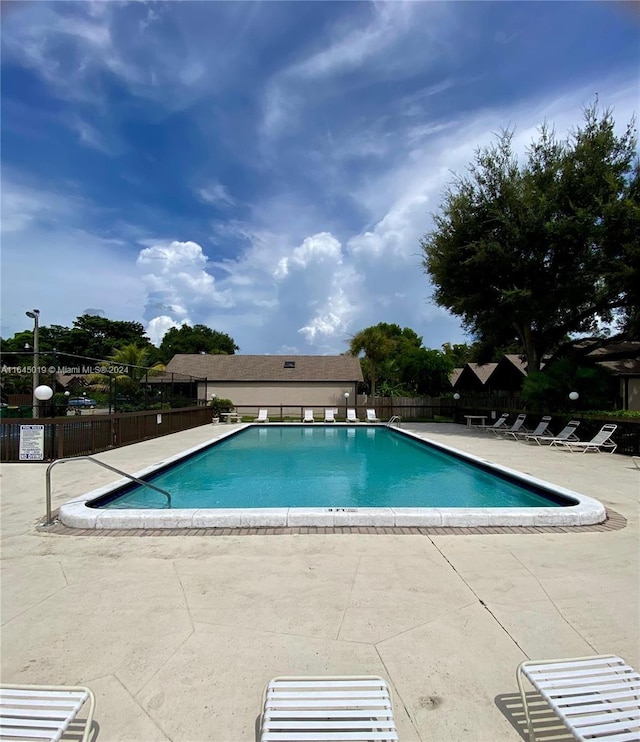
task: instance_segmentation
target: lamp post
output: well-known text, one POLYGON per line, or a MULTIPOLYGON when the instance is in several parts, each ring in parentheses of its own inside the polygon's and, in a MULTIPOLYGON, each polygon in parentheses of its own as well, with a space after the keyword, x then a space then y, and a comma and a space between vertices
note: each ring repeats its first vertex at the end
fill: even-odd
MULTIPOLYGON (((39 385, 34 391, 34 396, 36 400, 44 402, 51 400, 53 396, 54 392, 52 388, 47 385, 39 385)), ((56 426, 52 426, 52 428, 56 426)))
POLYGON ((349 392, 345 392, 344 394, 345 402, 345 422, 347 419, 347 410, 349 395, 350 397, 349 392))
POLYGON ((31 311, 27 311, 25 315, 34 320, 33 341, 33 378, 32 382, 33 394, 33 417, 39 417, 39 400, 35 393, 39 385, 39 372, 38 368, 39 364, 39 318, 40 310, 34 309, 31 311))
POLYGON ((453 418, 455 423, 457 423, 457 415, 458 401, 460 400, 461 396, 458 392, 453 393, 454 407, 454 411, 453 418))

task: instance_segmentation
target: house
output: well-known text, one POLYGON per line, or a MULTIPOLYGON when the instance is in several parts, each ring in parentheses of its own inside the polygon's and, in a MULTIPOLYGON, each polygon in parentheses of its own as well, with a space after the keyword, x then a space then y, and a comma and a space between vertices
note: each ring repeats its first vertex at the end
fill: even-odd
POLYGON ((487 392, 488 388, 485 386, 487 381, 498 364, 494 363, 479 364, 475 363, 468 363, 461 369, 455 369, 454 372, 458 371, 455 381, 451 380, 454 391, 461 392, 487 392))
POLYGON ((201 403, 210 400, 212 395, 223 398, 231 399, 236 406, 248 408, 285 406, 292 407, 342 407, 349 398, 355 406, 358 383, 363 381, 359 358, 350 355, 328 356, 300 355, 222 355, 178 354, 167 364, 166 373, 149 381, 155 383, 191 378, 197 386, 197 398, 201 403))
POLYGON ((501 392, 517 393, 521 390, 523 381, 527 375, 527 364, 519 354, 505 354, 498 362, 490 374, 486 382, 486 389, 492 393, 501 392))
POLYGON ((611 374, 617 378, 618 386, 619 404, 622 409, 640 411, 640 341, 627 341, 614 339, 600 345, 587 353, 586 357, 594 361, 599 365, 609 370, 611 374))
MULTIPOLYGON (((605 368, 611 373, 618 388, 618 405, 621 409, 640 410, 640 341, 588 339, 583 339, 569 344, 573 353, 582 358, 582 363, 594 363, 605 368)), ((496 394, 517 394, 527 373, 526 365, 521 356, 514 354, 506 354, 496 363, 478 364, 469 362, 462 368, 455 369, 450 378, 453 390, 457 392, 496 394)))

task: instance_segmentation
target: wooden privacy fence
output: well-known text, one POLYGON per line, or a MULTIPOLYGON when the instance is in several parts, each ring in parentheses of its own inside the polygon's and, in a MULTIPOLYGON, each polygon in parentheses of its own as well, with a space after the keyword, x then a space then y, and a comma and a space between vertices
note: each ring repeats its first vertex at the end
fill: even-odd
POLYGON ((205 407, 127 413, 86 415, 71 418, 9 419, 0 420, 0 461, 5 462, 18 462, 20 447, 20 425, 44 425, 44 448, 45 460, 52 460, 60 458, 87 455, 211 423, 211 410, 205 407))

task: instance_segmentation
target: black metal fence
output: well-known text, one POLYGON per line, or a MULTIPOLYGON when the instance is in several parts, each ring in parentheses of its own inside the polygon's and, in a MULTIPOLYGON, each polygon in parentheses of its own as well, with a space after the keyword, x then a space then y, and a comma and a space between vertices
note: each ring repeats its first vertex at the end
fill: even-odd
POLYGON ((44 459, 51 460, 67 457, 88 455, 211 423, 211 409, 202 406, 187 408, 147 412, 123 413, 108 415, 86 415, 68 418, 31 418, 0 420, 0 462, 20 462, 20 434, 22 425, 42 425, 44 429, 44 459))

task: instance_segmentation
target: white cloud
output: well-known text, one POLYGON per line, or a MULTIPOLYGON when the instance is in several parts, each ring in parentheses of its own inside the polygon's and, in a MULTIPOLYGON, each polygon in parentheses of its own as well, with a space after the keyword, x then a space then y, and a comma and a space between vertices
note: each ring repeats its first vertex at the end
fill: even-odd
POLYGON ((2 324, 0 335, 6 337, 29 327, 29 321, 23 313, 34 305, 41 310, 42 325, 60 324, 67 327, 88 307, 101 307, 111 320, 134 320, 139 317, 145 294, 142 286, 132 270, 132 260, 123 252, 120 240, 106 239, 79 225, 77 215, 88 213, 87 204, 78 199, 25 186, 19 188, 3 177, 3 226, 12 228, 2 234, 2 324))
POLYGON ((354 11, 345 17, 341 15, 318 44, 320 48, 279 71, 265 86, 263 101, 263 117, 259 130, 267 142, 296 129, 303 109, 318 105, 325 97, 334 104, 336 97, 337 78, 366 71, 369 81, 381 82, 415 76, 418 67, 424 75, 435 60, 440 63, 451 51, 451 39, 455 38, 457 11, 445 3, 387 2, 351 5, 354 11), (314 84, 312 100, 309 95, 309 83, 314 84))
POLYGON ((341 266, 342 260, 340 243, 329 233, 324 232, 306 238, 300 246, 294 248, 290 256, 281 258, 274 276, 279 279, 287 276, 292 268, 305 268, 311 263, 317 264, 328 261, 341 266))
POLYGON ((175 241, 155 244, 141 249, 136 262, 141 274, 141 280, 148 293, 144 315, 149 327, 157 338, 161 339, 160 330, 186 323, 192 324, 192 315, 200 315, 212 307, 227 308, 233 305, 231 290, 219 290, 213 274, 208 271, 208 260, 200 245, 191 241, 175 241))
POLYGON ((290 68, 288 74, 295 77, 306 78, 314 78, 323 77, 345 71, 361 65, 373 57, 378 57, 400 38, 404 35, 414 14, 415 6, 411 3, 381 3, 370 6, 372 13, 370 23, 363 26, 359 17, 356 23, 336 28, 336 38, 325 48, 290 68))
POLYGON ((235 206, 235 201, 223 184, 213 181, 204 186, 195 189, 195 192, 199 199, 205 203, 217 206, 235 206))
POLYGON ((167 331, 174 327, 179 328, 181 325, 168 316, 162 315, 153 318, 146 326, 146 331, 152 343, 156 345, 160 345, 161 341, 167 331))

